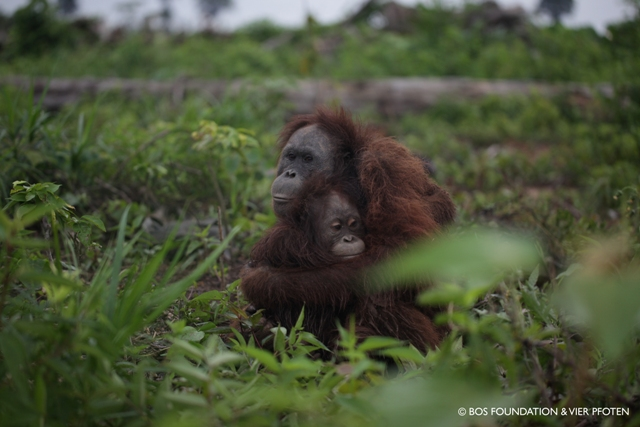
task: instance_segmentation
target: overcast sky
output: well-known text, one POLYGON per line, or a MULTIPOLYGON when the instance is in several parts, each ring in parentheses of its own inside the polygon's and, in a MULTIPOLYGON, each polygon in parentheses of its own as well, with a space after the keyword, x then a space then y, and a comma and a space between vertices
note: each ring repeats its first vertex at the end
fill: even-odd
MULTIPOLYGON (((302 24, 308 10, 319 22, 328 23, 337 21, 358 8, 365 0, 233 0, 233 7, 221 13, 216 19, 216 24, 225 29, 234 29, 247 23, 261 19, 269 19, 277 23, 288 26, 298 26, 302 24)), ((568 26, 592 26, 602 32, 608 23, 622 20, 631 13, 623 0, 575 0, 574 14, 564 20, 568 26)), ((83 15, 98 15, 103 17, 108 24, 113 25, 123 23, 127 17, 120 6, 125 3, 133 3, 129 0, 77 0, 79 7, 78 12, 83 15)), ((200 23, 197 7, 197 0, 171 0, 175 27, 182 29, 196 28, 200 23)), ((160 9, 161 0, 134 0, 138 5, 135 17, 138 21, 144 16, 160 9)), ((504 6, 522 5, 529 12, 534 10, 540 0, 497 0, 504 6)), ((28 0, 0 0, 0 10, 5 13, 11 13, 17 8, 28 3, 28 0)), ((431 0, 395 0, 400 3, 411 5, 418 3, 430 4, 431 0)), ((463 4, 465 0, 443 0, 444 4, 458 5, 463 4)))

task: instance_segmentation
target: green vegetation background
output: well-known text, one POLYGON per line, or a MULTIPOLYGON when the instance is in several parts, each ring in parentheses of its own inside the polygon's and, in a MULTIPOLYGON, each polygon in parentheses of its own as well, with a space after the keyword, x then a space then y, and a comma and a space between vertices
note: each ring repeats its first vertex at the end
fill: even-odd
POLYGON ((446 8, 419 8, 414 29, 406 34, 384 33, 364 25, 322 27, 311 22, 304 30, 287 31, 262 22, 230 35, 171 36, 147 33, 131 34, 111 43, 91 41, 44 9, 26 9, 10 19, 10 37, 1 54, 0 75, 236 78, 291 77, 358 78, 449 75, 614 84, 614 96, 589 98, 576 96, 489 98, 472 102, 443 102, 423 113, 384 118, 371 110, 360 113, 433 162, 436 180, 450 191, 459 209, 459 219, 443 238, 405 254, 390 276, 421 274, 435 283, 420 301, 449 307, 439 320, 450 324, 452 332, 439 349, 425 354, 391 339, 377 338, 358 343, 345 324, 341 350, 327 363, 313 356, 321 344, 300 327, 274 333, 275 355, 229 330, 229 322, 236 319, 248 327, 260 320, 244 316, 236 278, 251 246, 275 220, 268 201, 277 155, 276 136, 290 112, 279 82, 216 100, 192 96, 177 104, 169 99, 125 99, 113 93, 48 112, 34 95, 4 87, 0 104, 0 276, 0 425, 189 425, 407 425, 639 425, 640 220, 638 194, 640 183, 640 26, 637 19, 610 28, 606 37, 589 30, 528 27, 526 37, 503 31, 489 32, 463 26, 463 17, 446 8), (222 224, 162 243, 144 230, 150 215, 162 208, 167 218, 215 218, 222 224), (559 416, 459 416, 458 408, 557 408, 559 416), (562 408, 628 408, 629 416, 562 415, 562 408), (394 361, 395 370, 379 362, 381 356, 394 361))
POLYGON ((76 77, 81 76, 165 79, 178 77, 219 78, 311 77, 353 79, 393 76, 459 76, 495 79, 526 79, 596 83, 619 81, 622 75, 633 75, 637 65, 638 34, 635 20, 609 27, 607 34, 601 35, 589 28, 568 29, 561 26, 537 28, 527 24, 513 32, 501 27, 488 28, 472 18, 479 8, 471 3, 463 13, 443 7, 417 7, 407 32, 402 34, 377 30, 362 22, 346 25, 321 26, 310 19, 305 28, 297 30, 283 29, 267 21, 251 24, 232 34, 205 32, 194 35, 164 35, 145 30, 128 37, 121 31, 114 31, 101 42, 95 22, 83 21, 70 26, 56 20, 52 11, 43 14, 38 7, 47 8, 45 0, 33 0, 31 8, 24 8, 10 18, 0 18, 0 24, 8 28, 8 39, 1 54, 0 74, 76 77))

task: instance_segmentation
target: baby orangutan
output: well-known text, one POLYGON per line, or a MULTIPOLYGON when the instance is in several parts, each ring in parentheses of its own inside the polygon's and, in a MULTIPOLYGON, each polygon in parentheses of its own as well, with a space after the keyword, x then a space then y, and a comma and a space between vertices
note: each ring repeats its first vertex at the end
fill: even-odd
POLYGON ((241 273, 243 293, 252 306, 249 310, 264 309, 263 316, 266 329, 279 324, 289 330, 294 326, 304 306, 305 310, 304 330, 312 333, 331 348, 338 336, 336 321, 345 324, 349 314, 353 312, 357 293, 355 289, 359 256, 365 252, 365 229, 356 205, 346 189, 318 178, 305 183, 303 196, 296 199, 286 218, 281 218, 254 247, 251 253, 251 262, 241 273), (323 272, 321 281, 316 276, 316 272, 323 272))
MULTIPOLYGON (((375 286, 376 278, 366 273, 367 268, 388 257, 394 250, 378 244, 366 231, 360 215, 358 199, 348 187, 318 179, 306 182, 300 196, 290 203, 291 209, 253 248, 249 265, 244 268, 241 274, 243 293, 254 309, 263 309, 263 326, 267 329, 279 324, 289 330, 294 326, 303 307, 305 311, 303 328, 314 335, 330 349, 336 349, 339 337, 337 323, 347 325, 350 317, 355 316, 355 333, 361 340, 373 335, 388 336, 409 342, 421 350, 439 345, 444 331, 434 327, 430 313, 415 305, 415 297, 420 290, 419 286, 386 290, 375 286)), ((258 341, 267 334, 256 334, 258 341)))

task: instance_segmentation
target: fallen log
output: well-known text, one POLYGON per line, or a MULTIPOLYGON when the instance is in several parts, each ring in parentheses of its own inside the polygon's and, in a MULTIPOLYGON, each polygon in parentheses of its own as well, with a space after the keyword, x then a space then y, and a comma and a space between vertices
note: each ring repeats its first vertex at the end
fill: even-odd
POLYGON ((37 97, 46 92, 43 104, 47 109, 58 109, 88 96, 93 97, 105 92, 119 92, 128 97, 136 98, 144 94, 156 96, 168 96, 178 104, 188 93, 214 98, 237 94, 244 90, 279 87, 287 101, 292 105, 293 113, 311 113, 317 105, 338 103, 352 110, 373 109, 384 115, 394 115, 425 110, 442 100, 456 101, 477 99, 488 96, 507 96, 536 94, 547 97, 565 94, 586 99, 599 95, 607 97, 613 96, 613 85, 605 83, 590 86, 576 83, 554 84, 523 81, 487 80, 451 77, 443 78, 392 78, 351 81, 338 81, 325 79, 267 80, 263 83, 241 79, 231 80, 214 80, 180 79, 163 81, 113 78, 100 79, 94 78, 58 78, 52 79, 9 76, 0 78, 0 86, 12 86, 27 89, 32 86, 37 97))

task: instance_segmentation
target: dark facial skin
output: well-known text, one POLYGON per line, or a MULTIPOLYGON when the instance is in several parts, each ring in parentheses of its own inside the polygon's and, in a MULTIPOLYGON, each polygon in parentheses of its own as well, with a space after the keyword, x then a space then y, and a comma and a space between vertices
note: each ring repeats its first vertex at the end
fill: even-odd
POLYGON ((272 185, 271 190, 274 210, 277 216, 285 216, 291 201, 297 196, 304 181, 315 173, 323 173, 328 176, 334 170, 333 144, 328 136, 314 124, 298 130, 292 136, 282 151, 277 170, 277 176, 272 185))
POLYGON ((365 251, 365 245, 363 239, 365 232, 358 212, 354 204, 341 194, 332 192, 325 198, 316 202, 312 209, 319 215, 315 219, 315 228, 319 244, 331 252, 335 256, 343 258, 351 258, 360 254, 365 251))

